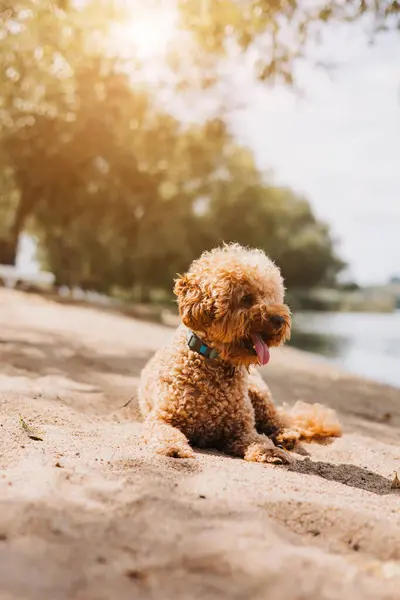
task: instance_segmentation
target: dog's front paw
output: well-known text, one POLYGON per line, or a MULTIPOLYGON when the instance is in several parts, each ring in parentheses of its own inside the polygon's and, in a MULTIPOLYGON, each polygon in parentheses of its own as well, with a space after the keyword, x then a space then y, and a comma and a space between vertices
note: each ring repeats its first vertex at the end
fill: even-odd
POLYGON ((178 443, 174 444, 169 444, 158 448, 156 453, 167 457, 180 458, 194 458, 194 453, 192 449, 188 444, 182 443, 178 443))
POLYGON ((295 461, 289 453, 282 448, 278 448, 271 443, 271 445, 264 443, 260 443, 256 442, 249 446, 245 454, 245 460, 256 462, 275 464, 293 464, 295 461))

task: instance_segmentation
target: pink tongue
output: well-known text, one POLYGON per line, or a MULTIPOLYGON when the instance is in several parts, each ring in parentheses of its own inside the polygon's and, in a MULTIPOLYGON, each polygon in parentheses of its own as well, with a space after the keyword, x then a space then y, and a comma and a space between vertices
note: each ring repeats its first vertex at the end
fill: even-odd
POLYGON ((269 363, 270 357, 270 352, 268 347, 259 334, 252 334, 252 339, 254 346, 256 352, 261 365, 265 365, 269 363))

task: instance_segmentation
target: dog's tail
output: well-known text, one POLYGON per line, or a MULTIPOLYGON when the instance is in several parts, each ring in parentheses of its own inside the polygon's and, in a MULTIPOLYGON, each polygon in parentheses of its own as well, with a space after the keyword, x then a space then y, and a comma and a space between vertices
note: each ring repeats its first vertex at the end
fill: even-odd
POLYGON ((341 437, 342 433, 342 428, 338 419, 335 411, 320 404, 309 404, 302 401, 297 401, 294 406, 290 407, 287 404, 277 409, 285 427, 296 433, 299 441, 319 443, 323 444, 328 443, 334 438, 341 437))

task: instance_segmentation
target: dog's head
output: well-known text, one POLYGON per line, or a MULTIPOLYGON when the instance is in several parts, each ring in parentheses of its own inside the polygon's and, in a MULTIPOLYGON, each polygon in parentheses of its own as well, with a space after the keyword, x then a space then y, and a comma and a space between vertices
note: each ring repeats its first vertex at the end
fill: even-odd
POLYGON ((284 303, 284 290, 283 281, 278 267, 260 250, 249 249, 233 244, 204 253, 199 259, 193 262, 188 272, 176 280, 174 290, 177 296, 179 309, 182 322, 206 343, 217 350, 221 358, 237 365, 266 364, 269 360, 269 347, 279 345, 289 338, 291 322, 290 311, 284 303))

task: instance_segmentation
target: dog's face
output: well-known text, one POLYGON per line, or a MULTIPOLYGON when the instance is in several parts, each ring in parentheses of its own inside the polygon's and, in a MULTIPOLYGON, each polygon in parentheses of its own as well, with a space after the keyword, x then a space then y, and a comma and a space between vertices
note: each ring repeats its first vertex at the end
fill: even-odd
POLYGON ((217 350, 221 358, 237 365, 267 364, 269 360, 269 347, 280 345, 289 338, 291 321, 289 308, 283 303, 284 295, 284 287, 280 271, 264 253, 258 250, 249 250, 236 245, 231 245, 205 253, 193 263, 187 274, 180 277, 176 280, 174 291, 177 296, 179 309, 182 321, 190 329, 199 335, 202 340, 217 350))

